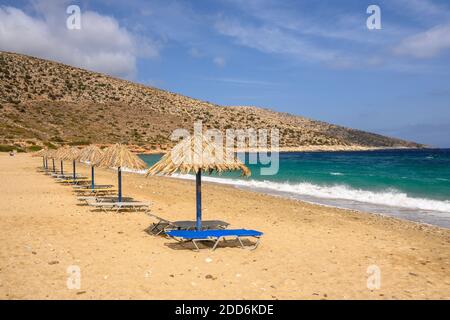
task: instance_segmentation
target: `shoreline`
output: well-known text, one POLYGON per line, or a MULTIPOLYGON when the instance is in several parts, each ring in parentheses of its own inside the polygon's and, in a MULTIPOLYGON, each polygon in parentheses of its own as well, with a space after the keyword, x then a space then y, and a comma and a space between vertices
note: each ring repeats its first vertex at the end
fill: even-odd
MULTIPOLYGON (((173 240, 150 235, 145 231, 156 220, 141 213, 124 213, 120 214, 93 212, 87 207, 78 205, 70 187, 58 185, 53 179, 35 171, 42 161, 21 153, 12 158, 0 153, 0 191, 6 205, 0 214, 0 298, 5 299, 206 299, 422 299, 427 298, 450 299, 450 230, 363 212, 314 205, 294 199, 287 199, 233 187, 206 182, 203 191, 204 219, 219 219, 231 223, 230 228, 250 228, 264 232, 260 247, 253 251, 242 250, 232 246, 219 248, 213 252, 207 249, 196 252, 177 246, 173 240), (81 288, 74 290, 67 289, 67 266, 78 265, 82 273, 81 288), (367 267, 378 265, 382 273, 381 289, 367 289, 367 267)), ((169 220, 186 220, 195 218, 195 190, 193 181, 161 177, 146 178, 137 174, 123 173, 124 194, 140 200, 152 202, 151 213, 169 220)), ((116 184, 117 176, 114 170, 97 169, 96 176, 97 183, 116 184)), ((82 174, 89 174, 89 167, 78 164, 77 171, 82 174)))
MULTIPOLYGON (((436 219, 432 222, 423 221, 419 220, 420 216, 425 220, 429 220, 433 217, 428 217, 427 214, 450 214, 447 211, 429 210, 404 206, 395 206, 383 203, 367 202, 356 199, 327 198, 318 196, 312 196, 305 194, 297 194, 293 192, 283 191, 272 189, 268 187, 260 187, 247 185, 246 182, 258 183, 262 182, 266 183, 266 181, 254 180, 228 179, 216 176, 214 177, 206 175, 202 178, 204 183, 231 188, 269 196, 273 196, 281 199, 298 201, 314 205, 337 209, 346 210, 368 214, 374 214, 397 219, 401 221, 417 223, 450 230, 450 225, 447 218, 436 219), (401 212, 408 210, 416 216, 415 218, 409 216, 401 217, 401 212), (342 202, 352 202, 353 206, 346 206, 342 202)), ((194 176, 188 174, 184 175, 178 174, 171 176, 157 176, 158 178, 167 179, 173 179, 177 181, 195 181, 194 176)), ((145 170, 130 170, 125 168, 121 172, 127 172, 145 177, 145 170)), ((426 198, 410 198, 411 200, 430 201, 440 201, 426 198)), ((268 181, 277 184, 285 184, 279 181, 268 181)), ((363 191, 372 192, 369 189, 363 191)), ((109 170, 116 170, 112 168, 109 170)))
MULTIPOLYGON (((216 177, 212 178, 215 180, 210 180, 211 177, 207 177, 203 179, 205 183, 234 188, 259 194, 262 194, 288 200, 292 200, 307 203, 313 205, 362 213, 374 215, 379 215, 384 217, 391 218, 406 222, 411 222, 431 226, 448 230, 450 229, 447 225, 441 225, 437 222, 433 223, 406 217, 400 217, 397 211, 400 210, 408 210, 408 209, 420 212, 419 208, 396 207, 385 204, 383 205, 372 203, 364 202, 357 200, 353 200, 351 201, 356 202, 362 206, 369 206, 389 209, 391 212, 380 212, 356 208, 358 206, 350 207, 346 207, 342 204, 342 205, 327 203, 330 199, 315 197, 308 197, 312 199, 309 201, 305 195, 295 195, 297 194, 282 191, 278 191, 244 185, 234 184, 235 180, 231 179, 229 183, 226 179, 216 177), (222 180, 220 182, 216 181, 218 179, 222 180)), ((194 177, 186 176, 161 177, 163 178, 194 181, 194 177)), ((442 211, 436 211, 437 213, 444 214, 449 214, 448 212, 442 211)), ((345 200, 336 198, 330 200, 345 200)))
MULTIPOLYGON (((339 208, 354 209, 360 211, 398 217, 404 220, 417 221, 439 226, 450 229, 450 205, 446 191, 448 187, 445 182, 448 173, 444 170, 441 176, 437 171, 433 174, 420 171, 413 173, 409 167, 405 167, 401 173, 397 170, 393 170, 389 183, 380 183, 372 176, 386 177, 388 168, 378 168, 376 172, 371 172, 372 168, 357 167, 354 172, 352 166, 342 164, 345 158, 368 161, 373 157, 377 159, 391 159, 391 154, 396 155, 396 159, 413 159, 410 168, 414 168, 416 159, 424 159, 424 168, 428 168, 433 163, 431 159, 440 159, 441 149, 405 151, 396 149, 395 151, 377 152, 373 154, 371 152, 332 154, 332 153, 317 155, 318 159, 324 158, 326 165, 322 166, 316 160, 315 153, 305 154, 280 154, 281 167, 286 163, 288 170, 288 174, 281 168, 278 175, 267 177, 260 176, 257 170, 254 176, 244 179, 231 175, 216 175, 206 176, 203 180, 232 185, 239 188, 255 190, 263 193, 280 195, 286 198, 293 198, 312 203, 326 205, 339 208), (290 161, 289 159, 302 159, 305 158, 307 167, 313 164, 319 168, 309 169, 314 171, 316 176, 321 175, 317 180, 313 174, 310 179, 308 173, 295 175, 297 169, 291 167, 289 163, 301 160, 290 161), (430 183, 430 189, 422 187, 416 187, 415 183, 422 183, 417 179, 421 173, 424 178, 424 183, 430 183), (329 160, 336 161, 336 165, 329 160)), ((151 166, 159 156, 146 156, 141 157, 151 166)), ((448 150, 442 149, 443 155, 447 158, 448 150)), ((258 170, 259 165, 251 168, 258 170)), ((184 178, 181 174, 175 176, 184 178)))
MULTIPOLYGON (((407 150, 425 150, 448 149, 446 148, 424 147, 376 147, 354 146, 305 146, 301 147, 282 147, 278 149, 278 153, 286 153, 309 152, 350 152, 373 151, 384 151, 407 150)), ((132 152, 143 155, 163 155, 171 150, 169 149, 147 149, 135 146, 136 145, 126 145, 132 152)), ((234 152, 240 153, 245 152, 269 152, 273 151, 269 148, 265 148, 251 149, 245 148, 247 149, 240 149, 234 152)), ((36 151, 22 151, 18 153, 27 153, 31 154, 36 151)), ((96 144, 94 145, 103 146, 109 146, 108 144, 96 144)), ((7 152, 0 152, 0 153, 9 153, 7 152)), ((77 146, 82 148, 82 145, 77 146)))
MULTIPOLYGON (((375 147, 353 146, 305 146, 303 147, 280 147, 279 150, 280 153, 310 152, 348 152, 371 151, 377 151, 414 150, 427 150, 440 149, 442 148, 425 147, 421 148, 417 147, 375 147)), ((164 150, 160 149, 156 150, 151 150, 133 149, 131 146, 131 150, 136 153, 144 155, 148 155, 165 154, 171 150, 164 150)), ((240 149, 234 152, 271 152, 271 149, 267 148, 260 148, 256 150, 246 148, 248 149, 240 149)))

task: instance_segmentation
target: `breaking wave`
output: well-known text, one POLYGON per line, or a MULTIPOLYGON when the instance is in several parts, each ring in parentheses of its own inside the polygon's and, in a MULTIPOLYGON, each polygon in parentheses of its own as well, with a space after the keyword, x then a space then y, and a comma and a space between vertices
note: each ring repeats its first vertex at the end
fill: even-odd
MULTIPOLYGON (((363 203, 401 208, 450 213, 450 201, 444 201, 422 198, 418 198, 409 196, 405 193, 394 189, 390 189, 382 191, 373 191, 356 189, 343 185, 319 185, 306 182, 298 183, 281 182, 248 180, 228 179, 206 176, 201 179, 212 182, 231 185, 264 191, 270 193, 271 191, 278 194, 283 193, 292 195, 307 196, 315 198, 326 199, 355 201, 363 203)), ((187 179, 194 179, 194 176, 177 174, 172 177, 187 179)))

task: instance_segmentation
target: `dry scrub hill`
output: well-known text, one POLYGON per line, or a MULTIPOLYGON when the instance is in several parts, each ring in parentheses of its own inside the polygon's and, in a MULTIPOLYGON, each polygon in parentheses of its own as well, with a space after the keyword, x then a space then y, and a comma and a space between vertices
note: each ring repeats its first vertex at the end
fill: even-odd
POLYGON ((304 146, 352 146, 375 147, 422 147, 417 144, 400 140, 311 120, 301 117, 254 107, 224 107, 155 88, 142 85, 54 62, 18 54, 0 52, 0 145, 22 149, 35 150, 44 144, 51 147, 67 143, 78 145, 93 143, 106 144, 121 142, 136 146, 144 150, 166 149, 174 143, 169 140, 170 133, 177 128, 185 128, 191 131, 194 120, 202 120, 205 127, 223 129, 231 128, 269 128, 276 127, 280 130, 281 146, 293 148, 304 146))

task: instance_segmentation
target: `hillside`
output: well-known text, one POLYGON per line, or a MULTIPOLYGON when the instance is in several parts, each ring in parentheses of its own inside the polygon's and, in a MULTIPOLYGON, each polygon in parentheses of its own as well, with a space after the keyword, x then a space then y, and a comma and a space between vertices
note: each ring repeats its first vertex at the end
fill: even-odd
POLYGON ((423 147, 418 144, 401 140, 312 120, 306 118, 255 107, 225 107, 147 86, 142 85, 54 62, 12 53, 0 52, 0 144, 30 150, 45 145, 52 147, 67 143, 80 145, 89 143, 108 144, 116 142, 126 143, 144 151, 167 149, 174 143, 168 138, 175 128, 185 128, 191 131, 194 120, 202 120, 205 127, 223 129, 231 128, 268 128, 277 127, 280 131, 280 147, 292 150, 306 148, 341 149, 406 147, 423 147))

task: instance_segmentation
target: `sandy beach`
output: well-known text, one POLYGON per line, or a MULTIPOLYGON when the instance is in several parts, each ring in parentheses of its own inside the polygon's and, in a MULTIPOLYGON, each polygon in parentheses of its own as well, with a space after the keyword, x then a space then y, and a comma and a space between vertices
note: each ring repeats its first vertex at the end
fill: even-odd
MULTIPOLYGON (((368 214, 318 206, 296 201, 245 191, 230 187, 205 183, 203 190, 204 219, 220 219, 231 223, 231 227, 256 229, 265 232, 261 244, 254 252, 235 247, 221 247, 213 252, 208 249, 195 252, 179 246, 173 240, 149 234, 146 230, 156 220, 143 213, 110 213, 92 212, 88 207, 79 205, 70 187, 57 184, 53 179, 36 171, 42 160, 23 153, 12 157, 5 153, 0 153, 0 194, 2 206, 0 210, 0 299, 7 299, 432 299, 450 299, 450 230, 368 214), (367 267, 376 265, 381 272, 380 289, 367 289, 367 267), (67 284, 69 266, 79 266, 81 273, 81 288, 69 289, 67 284)), ((151 213, 172 220, 193 220, 195 216, 194 181, 157 177, 146 178, 135 174, 124 174, 124 195, 152 202, 151 213)), ((116 183, 117 176, 113 170, 97 169, 96 183, 116 183)), ((78 172, 88 174, 88 168, 78 164, 78 172)), ((71 165, 66 163, 65 168, 71 170, 71 165)))

